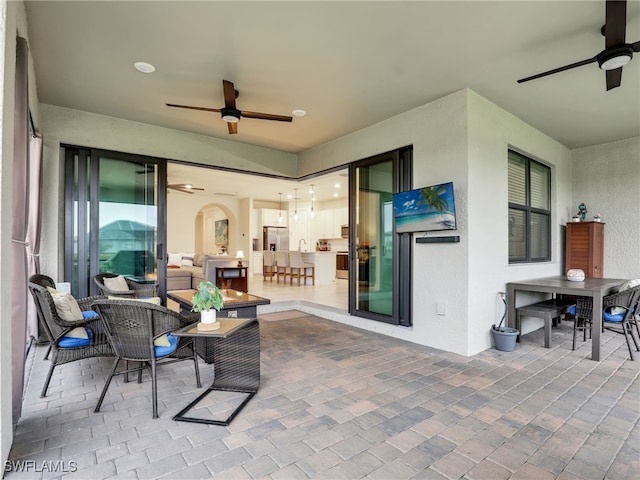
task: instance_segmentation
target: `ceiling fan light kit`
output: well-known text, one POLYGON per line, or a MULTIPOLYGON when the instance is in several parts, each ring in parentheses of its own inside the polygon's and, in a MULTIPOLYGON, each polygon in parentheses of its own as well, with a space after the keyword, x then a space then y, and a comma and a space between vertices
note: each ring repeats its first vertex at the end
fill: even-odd
POLYGON ((517 83, 523 83, 550 75, 597 62, 600 69, 606 72, 606 91, 620 86, 622 77, 622 67, 626 65, 632 60, 634 52, 640 52, 640 41, 630 44, 626 44, 626 26, 627 0, 606 0, 605 25, 600 29, 605 38, 605 49, 593 57, 535 75, 518 80, 517 83))
POLYGON ((633 49, 629 46, 625 45, 625 46, 613 49, 603 51, 602 53, 598 55, 598 59, 599 67, 603 70, 614 70, 628 64, 633 57, 633 49))
POLYGON ((166 103, 165 105, 171 107, 181 108, 211 112, 219 112, 223 121, 227 123, 229 134, 237 134, 237 124, 241 117, 264 120, 268 120, 286 122, 292 122, 293 117, 273 114, 247 111, 243 111, 236 108, 236 99, 239 95, 232 82, 223 79, 223 92, 225 103, 225 107, 219 109, 166 103))
POLYGON ((239 122, 241 114, 242 113, 238 110, 233 108, 222 108, 221 110, 221 114, 222 120, 223 120, 228 123, 235 123, 239 122))
POLYGON ((185 184, 168 184, 167 187, 169 190, 173 190, 189 194, 194 194, 194 190, 200 191, 204 191, 204 188, 196 187, 193 185, 189 183, 185 184))

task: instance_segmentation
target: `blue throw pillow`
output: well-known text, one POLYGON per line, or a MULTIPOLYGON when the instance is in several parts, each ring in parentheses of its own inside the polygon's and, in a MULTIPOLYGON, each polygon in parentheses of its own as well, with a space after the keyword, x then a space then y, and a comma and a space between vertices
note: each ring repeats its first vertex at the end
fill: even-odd
POLYGON ((98 316, 98 315, 95 311, 91 310, 87 311, 81 311, 83 319, 88 319, 97 318, 98 316))
POLYGON ((174 336, 170 334, 166 334, 166 336, 169 341, 170 346, 154 346, 154 353, 156 358, 165 356, 170 354, 174 352, 177 348, 179 338, 174 336))
POLYGON ((614 322, 619 323, 623 321, 625 314, 626 313, 612 313, 605 311, 603 313, 603 317, 604 321, 610 322, 614 322))

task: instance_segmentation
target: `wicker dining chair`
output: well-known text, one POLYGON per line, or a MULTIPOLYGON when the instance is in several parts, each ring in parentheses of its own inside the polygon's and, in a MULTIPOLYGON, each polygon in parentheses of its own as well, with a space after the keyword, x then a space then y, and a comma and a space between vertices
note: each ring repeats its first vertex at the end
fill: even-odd
MULTIPOLYGON (((634 333, 632 326, 635 325, 636 331, 639 335, 638 326, 635 315, 640 313, 640 285, 632 288, 604 297, 603 301, 602 324, 603 330, 608 330, 620 334, 624 334, 631 360, 634 360, 631 342, 635 345, 636 351, 640 351, 640 345, 634 333)), ((591 297, 578 297, 576 301, 576 322, 582 321, 586 325, 592 325, 593 313, 593 302, 591 297)), ((574 332, 574 344, 575 342, 575 330, 574 332)))
POLYGON ((157 296, 158 286, 155 282, 149 284, 136 282, 130 279, 123 277, 128 287, 128 290, 114 290, 105 286, 105 278, 115 278, 119 276, 118 274, 110 273, 101 273, 94 276, 94 282, 103 296, 115 296, 125 298, 148 298, 157 296))
POLYGON ((103 389, 94 412, 99 412, 114 375, 138 372, 140 382, 140 375, 145 368, 149 371, 151 378, 153 419, 158 418, 157 383, 156 370, 158 366, 185 360, 193 360, 198 389, 201 385, 194 338, 174 337, 169 333, 199 320, 197 315, 183 315, 164 307, 141 301, 124 299, 120 300, 104 299, 92 303, 104 323, 106 332, 116 357, 112 369, 103 389), (120 360, 125 360, 125 370, 116 373, 120 360), (163 347, 153 342, 162 337, 167 344, 163 347), (128 361, 139 362, 139 366, 131 369, 128 368, 128 361))
POLYGON ((52 295, 47 287, 55 289, 55 281, 46 275, 36 274, 29 278, 28 288, 33 297, 40 325, 49 342, 49 349, 45 355, 45 360, 51 352, 51 364, 40 396, 45 398, 54 370, 56 366, 79 360, 97 357, 113 357, 114 354, 106 335, 100 318, 96 312, 91 310, 91 303, 104 297, 98 296, 88 297, 76 300, 84 318, 73 321, 64 320, 58 312, 52 295), (88 339, 76 338, 67 335, 78 327, 83 327, 87 334, 88 339))

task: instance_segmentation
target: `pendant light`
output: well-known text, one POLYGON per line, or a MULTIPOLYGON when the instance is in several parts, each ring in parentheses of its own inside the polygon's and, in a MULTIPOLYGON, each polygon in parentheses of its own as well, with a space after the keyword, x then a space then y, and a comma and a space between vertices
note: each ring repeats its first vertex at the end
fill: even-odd
POLYGON ((294 189, 294 221, 296 221, 298 220, 297 209, 297 189, 294 189))
POLYGON ((313 184, 311 184, 310 192, 311 196, 311 205, 310 216, 312 219, 315 215, 314 208, 314 200, 315 202, 314 193, 313 184))
POLYGON ((278 221, 279 225, 283 221, 282 214, 282 193, 279 193, 279 210, 278 221))

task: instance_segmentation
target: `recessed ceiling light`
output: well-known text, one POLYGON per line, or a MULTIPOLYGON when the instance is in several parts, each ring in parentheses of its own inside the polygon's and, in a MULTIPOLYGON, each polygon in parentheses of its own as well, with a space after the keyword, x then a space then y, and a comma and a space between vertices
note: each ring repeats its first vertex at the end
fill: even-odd
POLYGON ((297 117, 302 117, 306 115, 307 113, 305 110, 301 109, 294 109, 292 112, 293 115, 297 117))
POLYGON ((134 68, 143 73, 152 73, 155 71, 155 67, 152 65, 148 63, 144 62, 135 62, 134 64, 134 68))

